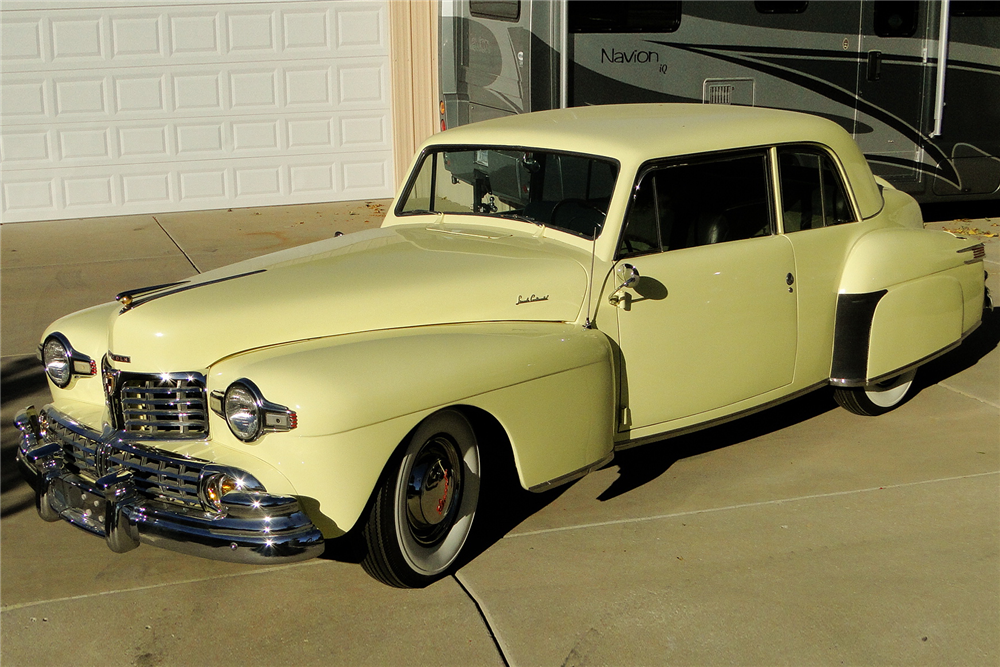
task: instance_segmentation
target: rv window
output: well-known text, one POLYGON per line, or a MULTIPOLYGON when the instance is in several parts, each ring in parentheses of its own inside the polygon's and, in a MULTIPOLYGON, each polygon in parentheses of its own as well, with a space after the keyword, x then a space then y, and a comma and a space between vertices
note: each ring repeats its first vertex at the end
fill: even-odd
POLYGON ((492 19, 515 22, 519 19, 520 7, 520 0, 499 0, 495 1, 479 0, 470 0, 469 5, 471 15, 475 17, 492 19))
POLYGON ((681 2, 624 0, 612 2, 600 2, 585 0, 569 0, 568 28, 570 33, 667 33, 677 31, 681 21, 681 2))
POLYGON ((911 37, 916 33, 918 21, 919 2, 908 0, 881 0, 874 3, 874 29, 877 36, 884 37, 911 37))
POLYGON ((783 148, 778 150, 778 159, 781 191, 783 228, 786 233, 825 227, 854 221, 855 219, 839 177, 830 157, 817 150, 806 148, 783 148))
POLYGON ((951 16, 962 16, 993 17, 1000 16, 1000 3, 995 0, 989 1, 956 0, 950 3, 950 12, 951 16))
POLYGON ((773 1, 754 1, 755 9, 760 13, 769 14, 797 14, 805 12, 809 3, 806 1, 782 0, 775 0, 773 1))

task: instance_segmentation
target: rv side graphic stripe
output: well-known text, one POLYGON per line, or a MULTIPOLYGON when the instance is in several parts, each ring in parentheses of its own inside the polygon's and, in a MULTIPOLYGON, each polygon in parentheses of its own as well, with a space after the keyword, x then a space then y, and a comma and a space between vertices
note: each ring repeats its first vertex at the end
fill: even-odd
POLYGON ((822 95, 830 99, 850 107, 857 105, 858 110, 874 117, 913 141, 930 155, 940 166, 932 173, 958 187, 959 177, 953 166, 944 152, 928 140, 920 131, 889 112, 859 98, 852 92, 827 82, 812 75, 772 63, 759 61, 753 58, 727 54, 723 51, 746 51, 745 47, 715 46, 709 48, 696 45, 654 41, 650 42, 671 48, 675 48, 750 68, 771 75, 822 95))

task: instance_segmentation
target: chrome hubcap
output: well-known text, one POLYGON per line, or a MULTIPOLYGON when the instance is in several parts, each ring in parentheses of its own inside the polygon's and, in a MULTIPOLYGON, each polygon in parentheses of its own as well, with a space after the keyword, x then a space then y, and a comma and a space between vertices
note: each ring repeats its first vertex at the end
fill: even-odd
POLYGON ((422 545, 432 545, 442 540, 447 534, 454 522, 461 495, 461 462, 456 444, 444 434, 439 434, 427 441, 414 458, 407 485, 406 502, 407 523, 412 536, 422 545))

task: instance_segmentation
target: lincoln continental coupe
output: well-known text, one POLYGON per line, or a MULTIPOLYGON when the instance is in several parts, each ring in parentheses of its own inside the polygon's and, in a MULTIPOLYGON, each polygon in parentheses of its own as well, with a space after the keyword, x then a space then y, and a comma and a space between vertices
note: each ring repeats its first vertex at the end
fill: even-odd
POLYGON ((608 464, 616 451, 700 429, 830 385, 839 405, 859 415, 877 415, 904 403, 918 366, 958 345, 980 324, 987 298, 981 244, 945 232, 924 230, 916 202, 873 175, 853 139, 834 122, 786 111, 702 105, 627 105, 557 110, 487 121, 443 132, 426 142, 382 227, 264 256, 177 282, 121 292, 113 301, 63 317, 44 331, 38 350, 52 391, 52 404, 19 412, 19 465, 35 491, 39 515, 47 521, 65 520, 104 539, 113 552, 125 552, 145 543, 200 556, 249 563, 285 562, 312 558, 346 534, 363 546, 365 570, 385 583, 406 588, 427 585, 455 566, 496 469, 487 464, 499 448, 525 490, 544 491, 608 464))

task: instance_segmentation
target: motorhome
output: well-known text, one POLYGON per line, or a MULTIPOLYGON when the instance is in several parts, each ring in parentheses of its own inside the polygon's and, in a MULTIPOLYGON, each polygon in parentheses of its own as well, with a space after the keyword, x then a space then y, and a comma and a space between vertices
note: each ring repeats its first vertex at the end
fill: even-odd
POLYGON ((833 2, 807 1, 751 2, 527 0, 442 0, 440 28, 441 125, 445 128, 510 114, 583 105, 642 102, 689 102, 759 106, 803 111, 835 120, 853 135, 877 174, 921 201, 1000 200, 1000 2, 867 0, 833 2))

